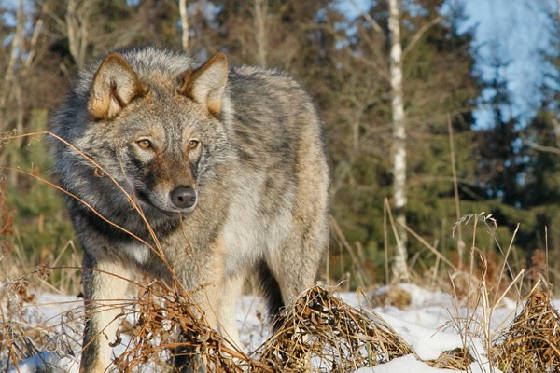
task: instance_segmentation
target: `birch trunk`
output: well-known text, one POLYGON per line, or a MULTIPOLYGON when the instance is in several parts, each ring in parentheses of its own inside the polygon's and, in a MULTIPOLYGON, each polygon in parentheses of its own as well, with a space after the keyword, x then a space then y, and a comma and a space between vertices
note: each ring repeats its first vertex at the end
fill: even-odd
POLYGON ((189 46, 189 27, 187 9, 187 1, 185 0, 179 0, 179 8, 182 30, 182 47, 184 51, 187 51, 189 46))
POLYGON ((406 223, 406 219, 404 211, 407 202, 406 189, 406 140, 405 117, 403 101, 401 51, 399 22, 400 24, 399 5, 399 0, 388 0, 389 16, 388 28, 390 40, 390 76, 392 103, 393 147, 393 194, 394 206, 396 214, 398 239, 397 242, 397 253, 393 269, 394 274, 397 280, 402 281, 409 281, 409 276, 406 262, 407 254, 407 232, 403 227, 406 223))
POLYGON ((257 60, 258 64, 262 67, 266 67, 266 31, 265 29, 266 25, 266 21, 267 7, 266 0, 254 0, 254 23, 256 40, 257 48, 257 60))
POLYGON ((10 93, 12 92, 12 85, 19 83, 15 76, 16 74, 16 63, 22 47, 23 41, 23 31, 25 19, 23 11, 23 0, 18 0, 17 17, 17 23, 15 33, 11 44, 9 57, 2 88, 0 99, 0 130, 5 131, 8 126, 8 104, 11 97, 10 93))

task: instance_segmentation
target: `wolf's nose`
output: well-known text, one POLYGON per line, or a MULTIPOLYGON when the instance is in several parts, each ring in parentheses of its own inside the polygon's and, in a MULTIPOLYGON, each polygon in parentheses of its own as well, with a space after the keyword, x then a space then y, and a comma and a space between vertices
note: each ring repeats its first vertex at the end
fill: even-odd
POLYGON ((195 190, 190 186, 179 186, 170 192, 170 197, 173 203, 177 208, 184 209, 192 207, 196 203, 197 197, 195 190))

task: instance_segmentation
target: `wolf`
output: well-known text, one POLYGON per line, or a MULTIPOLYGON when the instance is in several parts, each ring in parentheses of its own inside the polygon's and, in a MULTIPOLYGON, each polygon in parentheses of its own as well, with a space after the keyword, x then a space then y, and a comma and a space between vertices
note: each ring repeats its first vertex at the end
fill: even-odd
POLYGON ((160 48, 146 47, 114 51, 97 60, 79 74, 74 87, 51 118, 51 132, 73 145, 54 140, 54 170, 62 187, 73 196, 66 199, 73 224, 84 249, 83 278, 86 318, 80 372, 103 372, 111 362, 111 345, 117 338, 116 318, 127 289, 126 279, 140 272, 168 281, 172 280, 171 271, 186 290, 200 289, 194 297, 209 324, 235 344, 240 345, 235 322, 235 302, 247 277, 251 275, 265 292, 271 315, 277 315, 281 308, 314 283, 320 260, 328 244, 328 198, 329 174, 320 121, 310 97, 297 82, 284 73, 248 66, 230 68, 226 55, 218 53, 200 65, 183 53, 160 48), (150 247, 160 242, 166 263, 150 247))

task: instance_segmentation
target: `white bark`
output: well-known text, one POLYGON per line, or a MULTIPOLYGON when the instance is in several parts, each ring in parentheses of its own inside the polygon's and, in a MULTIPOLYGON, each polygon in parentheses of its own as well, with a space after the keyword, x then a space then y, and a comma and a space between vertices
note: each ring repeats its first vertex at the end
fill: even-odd
POLYGON ((396 212, 397 230, 399 237, 397 245, 397 254, 394 265, 394 273, 398 280, 403 281, 407 281, 409 277, 406 261, 407 255, 407 233, 403 226, 406 225, 406 219, 404 211, 407 201, 406 190, 406 140, 405 117, 403 101, 401 51, 399 22, 400 24, 399 5, 399 0, 388 0, 389 13, 388 28, 391 48, 390 53, 390 76, 392 103, 393 147, 393 193, 394 207, 396 212))
POLYGON ((77 1, 79 0, 68 0, 67 5, 65 18, 66 22, 66 30, 69 43, 69 50, 76 63, 80 68, 85 65, 87 49, 89 42, 89 19, 91 4, 91 0, 77 1))
POLYGON ((182 28, 182 37, 181 41, 182 43, 182 47, 184 51, 187 51, 189 46, 189 26, 187 10, 187 1, 185 0, 179 0, 179 9, 182 28))
POLYGON ((257 61, 260 66, 265 67, 266 65, 266 48, 267 50, 266 41, 266 27, 267 7, 266 0, 254 0, 254 21, 255 33, 257 48, 257 61))
POLYGON ((16 64, 18 57, 21 52, 21 48, 23 43, 23 31, 25 19, 23 11, 23 0, 18 0, 17 17, 17 21, 15 33, 11 45, 9 58, 2 87, 2 90, 0 98, 0 114, 2 123, 0 125, 0 130, 5 130, 8 124, 7 121, 7 107, 11 97, 10 93, 12 92, 12 85, 18 83, 16 76, 16 64))

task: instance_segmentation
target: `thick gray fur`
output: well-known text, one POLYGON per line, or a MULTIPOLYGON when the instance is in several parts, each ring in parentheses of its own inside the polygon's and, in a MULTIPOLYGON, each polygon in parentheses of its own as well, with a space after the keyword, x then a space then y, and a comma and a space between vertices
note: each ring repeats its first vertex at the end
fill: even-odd
MULTIPOLYGON (((207 79, 193 77, 192 87, 181 91, 186 71, 195 71, 200 66, 183 54, 164 49, 144 48, 117 51, 133 71, 126 83, 135 75, 147 90, 127 102, 118 99, 126 96, 110 80, 117 109, 102 117, 94 118, 96 104, 92 92, 94 79, 105 59, 98 60, 79 74, 75 87, 52 119, 52 131, 75 146, 102 166, 139 204, 162 245, 165 256, 186 289, 194 289, 206 282, 198 298, 207 320, 235 344, 239 343, 235 323, 235 300, 247 275, 258 274, 271 277, 257 279, 273 294, 280 294, 282 299, 270 299, 274 312, 313 284, 320 260, 328 243, 327 205, 328 195, 328 168, 321 137, 321 126, 310 98, 295 81, 283 73, 251 67, 234 68, 226 72, 228 81, 222 88, 212 75, 207 79), (196 191, 198 199, 193 211, 173 211, 168 192, 179 185, 191 185, 196 191), (138 147, 139 136, 146 136, 156 145, 149 154, 138 147), (218 101, 205 102, 207 90, 219 93, 218 101), (201 144, 190 143, 193 138, 201 144)), ((161 260, 142 243, 98 217, 82 201, 66 198, 74 225, 85 251, 83 280, 86 310, 91 313, 87 319, 81 372, 102 372, 109 365, 111 350, 107 343, 115 341, 116 325, 111 322, 119 310, 93 311, 98 304, 117 305, 126 293, 127 283, 102 271, 112 272, 127 279, 139 271, 170 281, 170 276, 161 260)), ((145 224, 126 197, 108 177, 69 147, 54 140, 55 170, 63 187, 90 205, 109 220, 153 244, 145 224)), ((107 68, 109 78, 127 70, 118 64, 107 68)), ((213 65, 218 75, 222 59, 213 65)))

